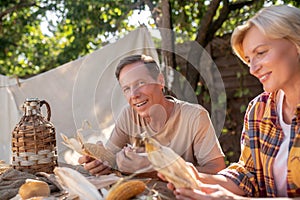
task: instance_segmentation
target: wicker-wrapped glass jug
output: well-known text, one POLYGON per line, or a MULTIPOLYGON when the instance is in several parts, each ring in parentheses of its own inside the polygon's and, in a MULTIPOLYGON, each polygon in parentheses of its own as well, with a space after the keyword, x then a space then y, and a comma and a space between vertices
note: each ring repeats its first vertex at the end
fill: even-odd
POLYGON ((52 173, 56 165, 57 167, 57 158, 56 141, 55 128, 51 122, 49 121, 51 116, 51 112, 49 104, 45 100, 41 100, 41 101, 37 98, 27 98, 22 107, 24 112, 24 114, 20 121, 15 127, 12 133, 12 164, 13 168, 21 171, 28 172, 33 174, 37 172, 43 172, 52 173), (41 107, 46 104, 47 112, 47 118, 43 117, 41 111, 41 107))

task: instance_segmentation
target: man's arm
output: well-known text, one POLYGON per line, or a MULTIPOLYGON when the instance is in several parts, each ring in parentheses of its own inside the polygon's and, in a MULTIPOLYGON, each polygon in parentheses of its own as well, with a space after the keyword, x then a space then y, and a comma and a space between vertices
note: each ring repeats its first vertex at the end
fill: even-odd
POLYGON ((224 159, 224 154, 216 134, 212 123, 210 119, 207 111, 202 111, 198 117, 198 119, 195 128, 196 135, 194 139, 193 148, 194 154, 197 159, 197 164, 194 164, 199 172, 211 174, 215 174, 226 167, 224 159))
POLYGON ((225 164, 224 159, 223 157, 219 157, 219 158, 214 159, 208 162, 203 166, 196 166, 196 168, 199 172, 204 173, 211 174, 215 174, 220 171, 226 167, 225 164))

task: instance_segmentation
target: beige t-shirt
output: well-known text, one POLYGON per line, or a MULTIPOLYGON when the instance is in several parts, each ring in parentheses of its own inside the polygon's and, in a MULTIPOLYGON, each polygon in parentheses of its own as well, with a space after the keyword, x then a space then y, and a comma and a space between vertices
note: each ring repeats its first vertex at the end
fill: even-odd
POLYGON ((170 147, 186 161, 192 163, 197 166, 204 166, 208 161, 224 156, 207 111, 199 104, 193 104, 172 98, 174 102, 174 108, 170 117, 163 128, 158 132, 153 131, 143 118, 142 118, 129 106, 125 107, 121 113, 117 121, 111 136, 106 145, 111 150, 114 152, 120 151, 127 143, 132 145, 134 137, 139 137, 139 135, 145 131, 161 143, 162 145, 170 147))

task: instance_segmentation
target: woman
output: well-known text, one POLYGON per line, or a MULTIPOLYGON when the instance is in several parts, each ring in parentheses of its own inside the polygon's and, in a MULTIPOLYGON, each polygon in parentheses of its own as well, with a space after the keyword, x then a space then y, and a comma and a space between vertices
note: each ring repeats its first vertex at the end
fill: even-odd
MULTIPOLYGON (((236 28, 233 33, 231 43, 234 51, 241 60, 249 66, 250 73, 259 79, 266 91, 250 102, 246 112, 241 140, 241 156, 239 162, 233 164, 216 175, 210 175, 202 173, 197 174, 199 180, 200 190, 177 188, 174 192, 178 199, 189 199, 224 198, 224 196, 235 198, 241 198, 241 196, 268 197, 300 197, 300 191, 300 12, 298 8, 283 5, 264 8, 260 11, 245 24, 236 28)), ((170 183, 169 188, 174 189, 170 183)))

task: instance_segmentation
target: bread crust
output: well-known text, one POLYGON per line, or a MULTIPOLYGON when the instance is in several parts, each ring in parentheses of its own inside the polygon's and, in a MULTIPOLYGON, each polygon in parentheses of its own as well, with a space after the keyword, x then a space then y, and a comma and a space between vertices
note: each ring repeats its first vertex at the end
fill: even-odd
POLYGON ((19 188, 19 194, 22 199, 29 199, 33 197, 48 197, 50 194, 50 189, 47 183, 45 182, 31 179, 27 179, 25 183, 19 188))

